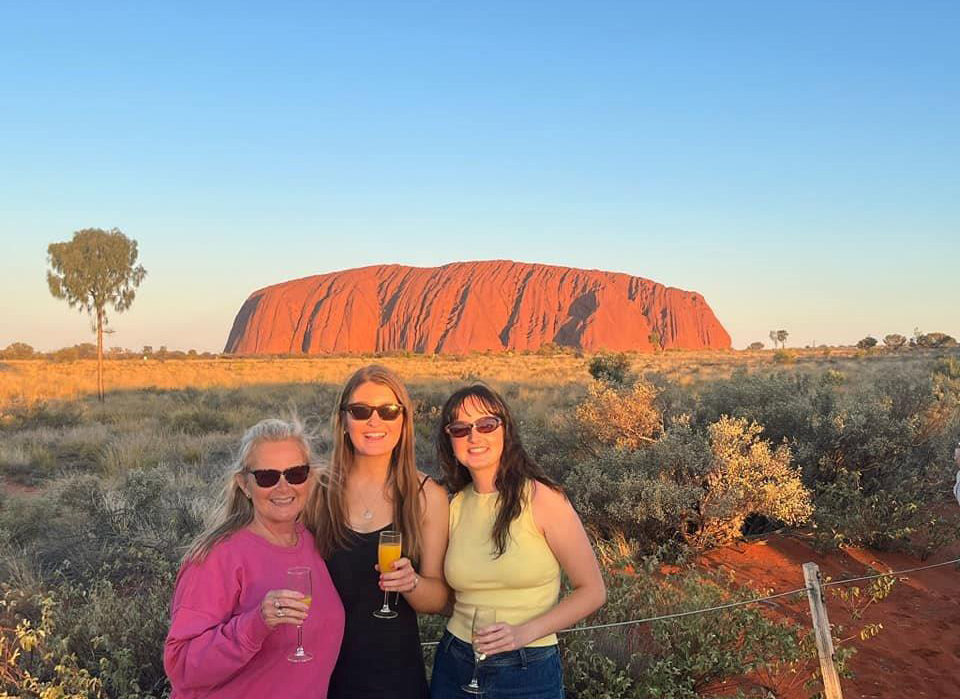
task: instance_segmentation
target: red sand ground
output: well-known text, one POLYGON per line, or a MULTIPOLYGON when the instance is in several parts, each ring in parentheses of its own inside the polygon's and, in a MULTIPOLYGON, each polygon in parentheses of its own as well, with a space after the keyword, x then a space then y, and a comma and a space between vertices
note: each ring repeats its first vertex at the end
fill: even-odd
MULTIPOLYGON (((858 636, 849 642, 858 649, 850 663, 855 679, 841 679, 845 699, 885 698, 947 699, 960 696, 960 574, 955 564, 900 576, 889 596, 865 609, 861 619, 855 622, 834 596, 827 594, 827 609, 831 623, 843 625, 850 636, 864 624, 883 624, 883 631, 864 642, 858 636)), ((708 567, 731 569, 738 582, 754 588, 779 592, 803 587, 802 564, 813 561, 820 567, 821 575, 835 580, 919 567, 960 557, 960 545, 953 546, 924 561, 902 554, 847 548, 826 556, 816 553, 806 541, 792 536, 772 535, 764 540, 740 544, 708 553, 702 559, 708 567)), ((809 605, 805 599, 799 604, 776 600, 772 609, 806 628, 810 625, 809 605)), ((806 695, 801 686, 779 688, 784 699, 805 699, 806 695)), ((865 593, 868 582, 855 583, 865 593)))

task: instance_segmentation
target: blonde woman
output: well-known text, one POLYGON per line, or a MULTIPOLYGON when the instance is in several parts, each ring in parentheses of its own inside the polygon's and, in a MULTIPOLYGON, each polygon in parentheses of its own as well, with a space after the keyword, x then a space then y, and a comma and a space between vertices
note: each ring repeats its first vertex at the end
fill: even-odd
POLYGON ((346 611, 345 636, 331 683, 331 699, 422 699, 428 696, 416 612, 441 612, 450 594, 441 574, 447 538, 448 505, 445 490, 416 469, 414 455, 413 407, 405 386, 391 370, 372 364, 355 372, 342 388, 332 415, 333 451, 329 465, 307 510, 306 523, 314 533, 318 549, 326 561, 346 611), (391 571, 380 571, 376 566, 379 534, 389 529, 401 532, 403 555, 391 571), (372 614, 384 604, 384 592, 391 593, 391 605, 399 616, 392 619, 375 618, 372 614))
POLYGON ((325 564, 316 550, 312 536, 298 520, 313 486, 310 444, 299 422, 270 419, 259 422, 244 434, 238 456, 228 473, 221 500, 208 525, 189 548, 178 576, 172 604, 171 625, 164 648, 164 666, 172 686, 172 698, 281 696, 286 699, 326 697, 329 680, 338 653, 343 631, 344 613, 325 564), (305 604, 303 594, 287 588, 287 569, 309 567, 312 579, 312 604, 305 604), (287 658, 297 646, 297 627, 302 625, 302 645, 315 657, 309 662, 288 662, 287 658))

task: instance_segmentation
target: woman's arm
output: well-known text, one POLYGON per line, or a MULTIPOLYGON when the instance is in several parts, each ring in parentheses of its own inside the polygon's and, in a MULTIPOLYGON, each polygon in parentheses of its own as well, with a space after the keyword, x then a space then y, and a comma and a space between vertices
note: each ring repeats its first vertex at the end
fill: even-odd
POLYGON ((174 597, 171 624, 164 646, 164 668, 174 689, 199 689, 216 687, 236 675, 260 649, 264 641, 279 624, 302 624, 307 608, 299 599, 302 593, 286 590, 275 590, 268 592, 258 607, 238 614, 234 613, 233 604, 237 591, 232 583, 235 577, 221 574, 214 566, 189 564, 179 578, 174 597))
POLYGON ((398 559, 392 572, 380 574, 380 588, 392 592, 401 592, 414 610, 420 613, 440 613, 447 607, 450 593, 443 576, 443 560, 446 552, 449 529, 449 504, 446 491, 429 477, 422 490, 424 505, 424 518, 422 524, 423 540, 419 572, 414 569, 411 561, 405 557, 398 559))
POLYGON ((534 520, 543 533, 550 548, 574 588, 571 592, 545 613, 517 626, 504 623, 494 624, 478 635, 477 651, 489 654, 515 650, 543 637, 574 624, 598 609, 606 600, 606 591, 599 565, 581 521, 567 498, 561 493, 538 483, 535 488, 533 499, 534 520))

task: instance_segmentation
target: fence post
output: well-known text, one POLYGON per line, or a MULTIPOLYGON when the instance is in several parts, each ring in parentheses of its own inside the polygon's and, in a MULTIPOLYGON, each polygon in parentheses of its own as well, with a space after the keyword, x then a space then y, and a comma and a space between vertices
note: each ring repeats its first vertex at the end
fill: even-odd
POLYGON ((831 631, 820 581, 820 574, 818 566, 812 562, 803 564, 803 573, 814 626, 815 640, 819 658, 826 699, 842 699, 842 694, 839 678, 834 661, 834 652, 831 631))

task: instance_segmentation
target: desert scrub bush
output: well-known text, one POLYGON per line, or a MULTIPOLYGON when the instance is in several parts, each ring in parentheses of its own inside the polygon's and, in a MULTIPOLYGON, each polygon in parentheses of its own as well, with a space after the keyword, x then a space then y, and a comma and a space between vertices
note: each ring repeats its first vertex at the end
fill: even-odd
POLYGON ((11 432, 41 428, 60 428, 71 427, 81 424, 84 420, 84 409, 82 404, 75 402, 39 402, 29 405, 20 404, 7 407, 4 411, 4 418, 0 423, 0 431, 11 432))
POLYGON ((72 475, 56 481, 39 493, 28 496, 11 497, 0 505, 0 530, 9 533, 9 543, 21 551, 24 558, 40 571, 45 579, 59 579, 82 585, 104 580, 119 584, 153 577, 179 561, 183 546, 199 529, 214 487, 199 483, 193 474, 159 468, 130 471, 116 485, 92 475, 72 475))
POLYGON ((229 432, 233 427, 231 422, 221 411, 211 408, 201 407, 177 412, 165 418, 166 425, 170 431, 194 435, 204 434, 214 432, 229 432))
POLYGON ((757 423, 748 423, 745 419, 725 417, 708 426, 712 466, 706 476, 707 489, 693 518, 687 520, 686 539, 701 547, 711 544, 723 545, 739 535, 747 516, 758 515, 790 525, 798 525, 807 521, 812 513, 810 492, 804 487, 798 470, 792 465, 789 447, 781 444, 774 450, 768 441, 761 439, 762 426, 757 423))
MULTIPOLYGON (((201 483, 193 473, 169 467, 128 471, 115 482, 91 475, 74 475, 56 481, 35 497, 10 497, 0 502, 0 530, 7 538, 2 564, 5 571, 27 568, 18 578, 35 582, 35 594, 57 600, 44 633, 50 652, 45 656, 29 655, 25 669, 38 679, 36 696, 99 696, 93 689, 64 694, 41 694, 61 687, 67 692, 68 681, 57 676, 60 667, 78 677, 96 682, 95 689, 110 697, 161 697, 168 689, 161 662, 161 649, 168 625, 169 601, 184 545, 199 531, 214 489, 220 484, 201 483)), ((36 626, 44 621, 36 603, 17 612, 8 627, 36 626)))
POLYGON ((595 380, 621 387, 630 386, 637 378, 631 369, 631 359, 624 353, 608 353, 600 352, 591 359, 588 366, 589 373, 595 380))
POLYGON ((864 544, 883 549, 904 549, 924 557, 960 536, 956 522, 931 504, 944 500, 954 476, 949 458, 960 412, 960 384, 939 374, 900 372, 879 376, 873 384, 856 391, 814 426, 820 455, 813 484, 816 489, 816 520, 819 543, 829 545, 851 543, 864 544))
POLYGON ((774 448, 759 436, 762 428, 745 420, 724 417, 703 431, 695 431, 688 420, 677 420, 654 443, 636 450, 611 447, 599 450, 596 456, 579 460, 567 474, 563 486, 587 522, 601 532, 621 531, 638 540, 648 553, 665 541, 676 540, 698 549, 722 545, 739 535, 746 519, 753 514, 789 524, 801 524, 811 515, 810 493, 803 486, 798 471, 791 465, 789 448, 782 446, 774 448))
POLYGON ((574 416, 585 446, 592 451, 594 445, 611 446, 623 449, 636 449, 645 444, 653 443, 663 429, 661 415, 654 405, 657 393, 652 384, 639 381, 628 387, 619 387, 599 381, 591 384, 584 400, 575 408, 574 416))
POLYGON ((79 667, 76 656, 65 649, 62 640, 62 599, 53 591, 24 591, 0 582, 0 697, 21 697, 35 699, 82 699, 103 697, 103 683, 86 669, 79 667))
MULTIPOLYGON (((694 699, 710 692, 725 682, 774 666, 802 661, 805 651, 800 630, 793 625, 768 618, 758 608, 746 606, 639 625, 573 633, 561 637, 565 686, 570 697, 577 699, 648 699, 657 698, 694 699)), ((738 587, 722 574, 701 571, 684 564, 670 574, 663 574, 659 560, 653 555, 637 564, 631 559, 604 568, 608 594, 607 604, 587 622, 592 625, 708 608, 755 597, 755 591, 738 587)), ((740 696, 766 697, 765 692, 748 692, 740 696)))
POLYGON ((796 362, 796 358, 795 354, 784 349, 774 351, 772 358, 773 364, 792 364, 796 362))

